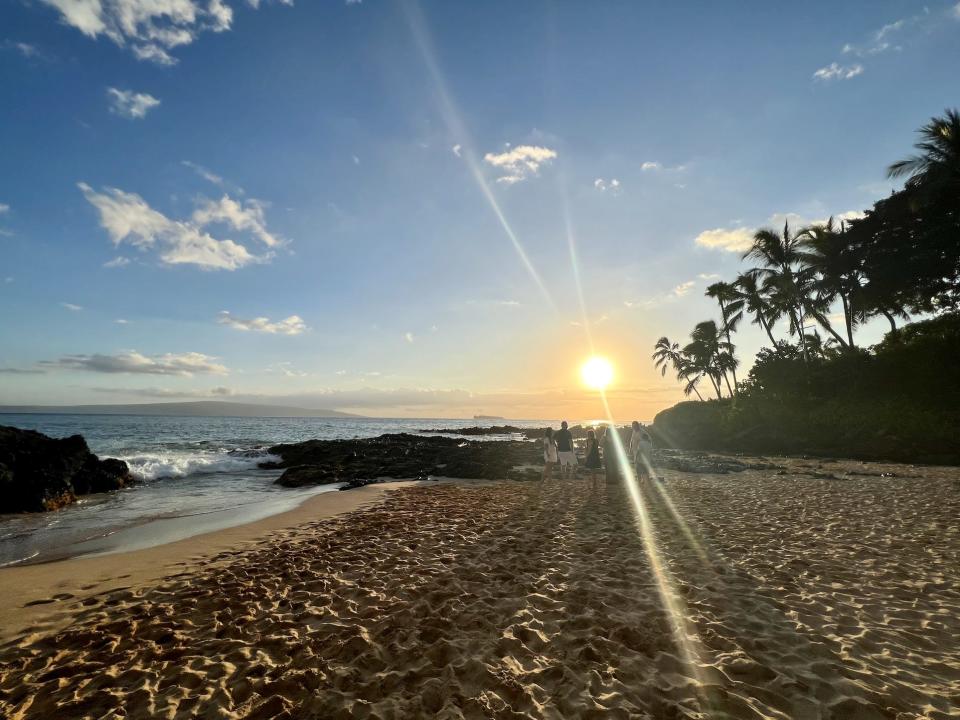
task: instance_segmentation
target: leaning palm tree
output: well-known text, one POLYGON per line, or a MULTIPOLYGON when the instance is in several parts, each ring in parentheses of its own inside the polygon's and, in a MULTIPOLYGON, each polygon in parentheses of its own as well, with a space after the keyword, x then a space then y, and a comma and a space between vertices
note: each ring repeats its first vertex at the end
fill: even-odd
POLYGON ((943 117, 935 117, 919 130, 920 141, 914 146, 920 153, 888 166, 887 175, 892 178, 907 177, 905 185, 907 190, 914 193, 919 204, 925 204, 939 197, 960 198, 960 110, 947 108, 943 117))
POLYGON ((772 333, 772 326, 779 318, 779 314, 766 291, 758 281, 757 274, 751 271, 739 275, 733 284, 739 296, 743 308, 754 317, 753 323, 760 325, 767 335, 772 345, 776 347, 776 341, 772 333))
POLYGON ((703 398, 696 387, 702 376, 695 370, 694 365, 683 353, 677 343, 673 343, 665 336, 658 339, 652 357, 655 361, 655 365, 661 372, 661 376, 665 375, 668 368, 671 364, 677 375, 677 381, 685 381, 684 395, 689 396, 693 391, 702 402, 703 398))
MULTIPOLYGON (((733 284, 721 281, 712 284, 706 288, 705 295, 716 300, 720 306, 722 322, 722 331, 726 338, 727 343, 732 347, 731 332, 735 331, 737 326, 742 318, 744 304, 733 284)), ((738 386, 736 374, 736 363, 728 366, 733 378, 733 394, 736 395, 738 386)))
POLYGON ((836 229, 831 217, 826 224, 814 225, 806 228, 798 234, 800 248, 799 257, 805 269, 814 274, 815 300, 807 310, 843 348, 855 348, 853 333, 857 318, 854 305, 858 292, 862 286, 862 276, 859 254, 849 241, 843 225, 836 229), (836 299, 840 300, 843 312, 846 335, 846 341, 834 330, 827 317, 828 308, 836 299))
POLYGON ((788 222, 785 222, 782 235, 771 229, 761 229, 755 233, 753 245, 743 256, 744 259, 750 258, 759 260, 762 266, 752 271, 761 278, 774 306, 789 316, 791 334, 797 334, 805 361, 808 357, 805 339, 804 318, 806 314, 804 307, 806 296, 810 288, 805 278, 797 273, 796 268, 799 261, 799 250, 797 236, 791 234, 788 222))

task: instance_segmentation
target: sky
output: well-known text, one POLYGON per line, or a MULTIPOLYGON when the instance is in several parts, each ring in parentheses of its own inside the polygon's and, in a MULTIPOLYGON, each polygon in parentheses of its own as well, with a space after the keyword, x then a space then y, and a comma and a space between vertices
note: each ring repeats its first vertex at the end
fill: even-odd
MULTIPOLYGON (((338 409, 372 416, 556 418, 600 418, 600 399, 580 384, 579 367, 592 353, 609 357, 617 371, 608 396, 615 416, 647 420, 684 397, 670 375, 662 379, 649 358, 659 336, 683 343, 695 323, 719 315, 703 288, 749 267, 739 257, 755 228, 814 222, 860 212, 896 186, 885 178, 886 166, 910 153, 917 127, 960 100, 960 4, 892 1, 783 3, 517 2, 322 0, 9 0, 0 14, 0 404, 81 404, 220 399, 338 409)), ((746 322, 735 337, 743 377, 766 337, 746 322)), ((859 345, 880 339, 882 324, 861 328, 859 345)))

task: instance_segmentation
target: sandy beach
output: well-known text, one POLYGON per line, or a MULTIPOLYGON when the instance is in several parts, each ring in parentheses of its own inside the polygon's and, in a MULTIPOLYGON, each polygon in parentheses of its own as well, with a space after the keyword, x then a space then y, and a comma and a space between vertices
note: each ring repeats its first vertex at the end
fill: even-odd
POLYGON ((619 485, 592 490, 582 481, 382 485, 315 497, 293 512, 248 525, 144 551, 0 571, 0 620, 6 644, 0 650, 0 716, 11 718, 256 718, 561 717, 910 719, 960 717, 960 498, 957 469, 776 459, 787 468, 717 475, 664 471, 664 484, 646 484, 635 496, 619 485))

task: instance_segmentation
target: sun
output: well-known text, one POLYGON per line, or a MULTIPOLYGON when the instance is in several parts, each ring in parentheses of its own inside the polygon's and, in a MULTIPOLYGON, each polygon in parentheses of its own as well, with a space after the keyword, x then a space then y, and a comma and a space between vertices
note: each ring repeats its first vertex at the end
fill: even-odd
POLYGON ((613 378, 614 373, 612 364, 605 358, 598 356, 593 356, 584 363, 581 368, 581 376, 584 383, 587 387, 596 390, 603 390, 609 385, 613 378))

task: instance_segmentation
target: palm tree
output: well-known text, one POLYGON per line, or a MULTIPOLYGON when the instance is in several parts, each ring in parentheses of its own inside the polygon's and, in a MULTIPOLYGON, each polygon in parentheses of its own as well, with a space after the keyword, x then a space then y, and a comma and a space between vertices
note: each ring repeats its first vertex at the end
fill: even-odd
POLYGON ((665 336, 658 339, 652 357, 655 361, 655 366, 661 371, 661 375, 665 376, 668 366, 672 365, 677 374, 677 381, 685 380, 684 395, 688 396, 693 391, 702 402, 703 398, 696 387, 702 376, 696 372, 689 358, 685 357, 678 344, 672 342, 665 336))
POLYGON ((771 325, 780 317, 777 309, 773 306, 767 293, 757 282, 757 274, 751 271, 739 275, 733 284, 739 296, 743 308, 755 317, 753 323, 761 326, 766 333, 772 345, 776 347, 776 341, 772 334, 771 325))
MULTIPOLYGON (((732 348, 731 332, 735 331, 737 326, 742 318, 744 303, 733 284, 721 281, 712 284, 706 288, 705 295, 716 300, 720 306, 722 322, 722 331, 726 337, 727 343, 732 348)), ((729 369, 733 378, 733 394, 736 395, 738 384, 736 374, 736 362, 729 369)))
POLYGON ((817 298, 821 307, 828 308, 837 298, 841 301, 847 338, 843 339, 833 328, 825 314, 814 309, 811 313, 843 348, 855 348, 853 333, 857 318, 854 307, 858 292, 862 286, 861 262, 856 250, 849 241, 843 223, 837 231, 831 217, 826 224, 810 226, 799 233, 801 251, 797 254, 805 268, 816 275, 814 283, 817 298))
POLYGON ((722 400, 721 378, 726 382, 728 392, 733 395, 732 389, 726 375, 726 370, 730 369, 737 362, 733 359, 730 344, 723 341, 717 324, 712 319, 697 324, 691 334, 691 342, 682 348, 682 353, 690 359, 694 370, 710 378, 718 398, 722 400))
POLYGON ((960 112, 956 109, 946 109, 944 117, 935 117, 918 131, 922 140, 914 146, 920 153, 890 165, 887 172, 889 178, 907 177, 905 185, 907 191, 914 193, 920 205, 941 197, 960 199, 960 112))
POLYGON ((790 234, 789 223, 785 222, 782 235, 771 229, 761 229, 755 233, 753 246, 743 255, 744 259, 751 258, 759 260, 764 266, 753 270, 761 278, 774 306, 788 314, 791 334, 798 334, 804 359, 808 359, 803 321, 805 316, 805 298, 810 285, 806 278, 796 272, 795 267, 799 261, 797 236, 790 234))

